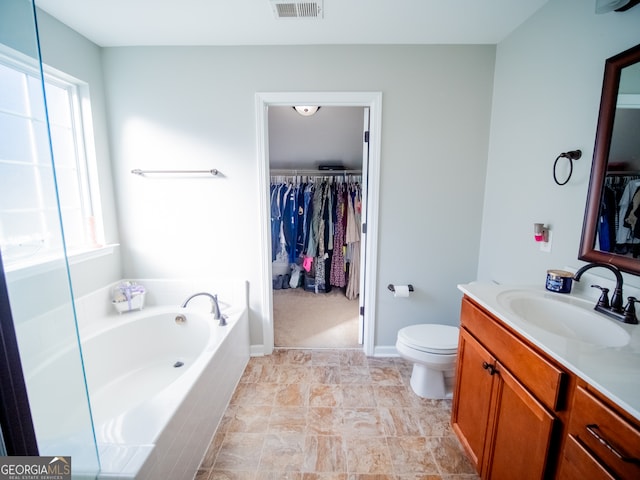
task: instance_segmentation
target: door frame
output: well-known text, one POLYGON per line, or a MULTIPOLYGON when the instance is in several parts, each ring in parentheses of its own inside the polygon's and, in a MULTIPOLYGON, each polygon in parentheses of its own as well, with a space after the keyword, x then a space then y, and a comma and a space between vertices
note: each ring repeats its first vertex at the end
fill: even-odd
POLYGON ((382 92, 260 92, 255 95, 257 130, 258 185, 260 200, 260 242, 261 262, 260 283, 259 287, 262 307, 261 313, 263 337, 262 351, 253 347, 252 354, 259 355, 268 355, 272 353, 274 348, 273 302, 271 291, 272 266, 271 256, 266 253, 270 251, 270 206, 269 187, 270 181, 268 127, 268 106, 315 105, 345 107, 368 107, 370 112, 369 143, 369 163, 367 171, 367 218, 365 252, 366 275, 364 289, 364 335, 363 350, 366 355, 373 355, 375 343, 375 314, 377 279, 377 251, 379 204, 381 128, 382 108, 382 92))

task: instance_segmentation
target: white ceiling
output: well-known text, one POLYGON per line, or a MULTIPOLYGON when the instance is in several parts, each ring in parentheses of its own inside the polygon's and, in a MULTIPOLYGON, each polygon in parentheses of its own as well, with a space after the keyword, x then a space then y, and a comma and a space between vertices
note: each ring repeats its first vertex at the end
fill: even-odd
POLYGON ((323 19, 275 18, 270 0, 34 0, 37 6, 100 46, 169 45, 302 45, 325 44, 497 44, 549 0, 324 0, 323 19))

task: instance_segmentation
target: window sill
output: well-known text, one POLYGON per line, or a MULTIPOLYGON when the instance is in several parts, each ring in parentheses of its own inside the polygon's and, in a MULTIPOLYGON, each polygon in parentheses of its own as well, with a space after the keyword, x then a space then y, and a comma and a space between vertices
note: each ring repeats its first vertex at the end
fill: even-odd
MULTIPOLYGON (((56 257, 34 263, 28 263, 24 262, 18 263, 4 267, 5 278, 8 283, 53 271, 63 266, 63 257, 57 255, 56 257)), ((70 266, 108 255, 112 255, 115 249, 120 244, 109 244, 93 249, 73 252, 67 255, 68 263, 70 266)))

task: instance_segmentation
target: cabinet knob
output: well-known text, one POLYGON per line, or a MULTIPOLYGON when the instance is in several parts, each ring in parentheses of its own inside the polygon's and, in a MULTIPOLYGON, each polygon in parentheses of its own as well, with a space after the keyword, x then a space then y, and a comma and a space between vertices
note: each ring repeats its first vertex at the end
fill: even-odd
POLYGON ((488 370, 490 375, 493 375, 497 373, 497 371, 493 365, 485 361, 482 365, 483 369, 488 370))

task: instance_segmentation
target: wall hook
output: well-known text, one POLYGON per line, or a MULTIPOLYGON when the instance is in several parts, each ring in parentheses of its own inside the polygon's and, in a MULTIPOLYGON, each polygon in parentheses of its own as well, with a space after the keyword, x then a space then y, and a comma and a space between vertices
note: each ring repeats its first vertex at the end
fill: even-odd
POLYGON ((573 170, 573 161, 581 158, 582 154, 581 150, 576 150, 565 152, 560 154, 556 159, 553 166, 553 176, 555 183, 561 186, 567 183, 571 177, 573 170), (557 165, 560 158, 567 158, 569 161, 569 173, 565 181, 563 182, 558 181, 556 173, 557 165))

